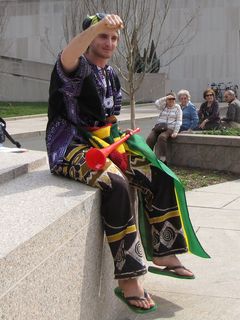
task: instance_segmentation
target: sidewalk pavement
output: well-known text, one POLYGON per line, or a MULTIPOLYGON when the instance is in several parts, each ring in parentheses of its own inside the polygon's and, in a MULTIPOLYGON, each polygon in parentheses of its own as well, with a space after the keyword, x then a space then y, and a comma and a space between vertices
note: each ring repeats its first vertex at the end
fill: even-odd
POLYGON ((240 316, 240 274, 239 270, 240 258, 240 179, 235 181, 227 182, 190 191, 186 193, 192 223, 199 239, 204 248, 212 258, 210 259, 203 259, 190 254, 181 256, 181 260, 185 266, 189 268, 195 273, 196 279, 192 280, 181 280, 168 277, 160 276, 148 273, 144 283, 147 290, 152 293, 155 300, 159 305, 157 315, 150 315, 143 317, 136 317, 137 320, 152 320, 173 318, 178 320, 239 320, 240 316))
MULTIPOLYGON (((149 273, 145 276, 144 285, 149 292, 152 293, 155 300, 159 306, 157 312, 138 316, 132 313, 126 308, 126 313, 119 315, 118 320, 147 320, 169 319, 171 318, 185 320, 239 320, 240 316, 240 274, 239 270, 240 260, 240 180, 233 181, 193 190, 186 193, 191 219, 200 241, 203 246, 212 259, 202 259, 190 254, 182 255, 181 260, 184 265, 192 270, 196 276, 196 280, 181 280, 168 277, 154 275, 149 273)), ((37 131, 44 131, 46 127, 47 118, 45 117, 33 117, 26 119, 7 121, 7 128, 11 134, 22 134, 33 133, 37 131)), ((143 106, 136 110, 136 118, 151 117, 156 117, 158 113, 153 104, 143 106)), ((120 120, 129 119, 129 110, 124 107, 120 120)))
MULTIPOLYGON (((38 133, 45 131, 47 123, 47 115, 41 115, 39 116, 28 116, 12 118, 6 118, 7 125, 7 129, 10 134, 19 136, 17 138, 23 138, 32 134, 35 135, 38 133)), ((136 105, 136 119, 153 118, 158 116, 159 112, 154 103, 148 103, 136 105)), ((119 121, 123 121, 130 120, 130 106, 123 106, 121 112, 121 113, 118 117, 119 121)), ((220 106, 220 110, 225 110, 226 104, 221 102, 220 106)), ((199 107, 200 103, 195 103, 196 107, 199 107)))
MULTIPOLYGON (((41 116, 35 116, 10 118, 6 118, 7 125, 7 129, 11 135, 18 135, 18 138, 24 137, 41 132, 46 131, 47 119, 46 115, 41 116)), ((153 103, 145 104, 136 107, 136 119, 148 118, 157 117, 159 113, 157 109, 153 103)), ((120 116, 118 116, 119 121, 130 120, 130 108, 127 107, 123 107, 120 116)))

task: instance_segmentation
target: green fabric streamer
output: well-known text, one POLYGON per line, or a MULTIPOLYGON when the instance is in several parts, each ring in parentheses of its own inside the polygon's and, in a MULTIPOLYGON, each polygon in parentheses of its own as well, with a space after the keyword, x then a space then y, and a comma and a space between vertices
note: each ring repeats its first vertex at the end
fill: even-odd
MULTIPOLYGON (((210 258, 210 257, 203 248, 200 243, 196 235, 191 222, 190 219, 186 200, 184 187, 174 172, 163 163, 158 160, 155 154, 142 137, 135 134, 126 141, 127 145, 128 143, 129 148, 135 151, 136 150, 142 154, 151 164, 163 171, 171 177, 173 178, 180 212, 184 230, 187 238, 189 252, 203 258, 210 258)), ((144 213, 142 199, 140 194, 139 196, 139 225, 141 237, 147 260, 151 261, 153 256, 152 246, 151 241, 150 226, 144 213)))
MULTIPOLYGON (((181 182, 172 170, 163 163, 157 159, 156 155, 141 136, 134 133, 126 142, 130 150, 136 151, 144 157, 153 165, 163 171, 173 179, 175 188, 176 195, 178 202, 178 208, 180 212, 181 219, 187 240, 189 252, 200 257, 205 258, 210 258, 210 257, 203 248, 200 243, 193 228, 189 215, 185 194, 184 188, 181 182)), ((153 254, 152 243, 150 230, 150 226, 148 222, 147 218, 144 212, 142 196, 139 192, 138 196, 139 202, 139 226, 141 238, 147 260, 152 262, 153 254)), ((114 141, 114 138, 121 137, 122 133, 119 129, 117 124, 113 124, 111 128, 110 137, 108 137, 107 141, 114 141)), ((85 136, 89 138, 89 142, 91 142, 92 134, 89 132, 85 132, 85 136)))

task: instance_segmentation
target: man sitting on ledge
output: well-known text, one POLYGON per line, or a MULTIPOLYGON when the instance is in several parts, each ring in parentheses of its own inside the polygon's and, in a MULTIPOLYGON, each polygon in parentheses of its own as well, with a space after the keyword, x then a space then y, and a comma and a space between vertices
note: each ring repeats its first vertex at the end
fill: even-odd
MULTIPOLYGON (((117 127, 117 116, 120 112, 121 106, 121 92, 119 80, 114 70, 107 64, 118 44, 123 23, 120 17, 114 14, 97 14, 88 17, 83 21, 83 31, 72 39, 59 56, 51 76, 48 121, 46 136, 47 149, 51 172, 60 175, 70 178, 100 189, 102 198, 101 211, 104 228, 114 261, 114 271, 119 287, 115 289, 116 295, 127 304, 131 309, 144 312, 155 310, 156 306, 149 294, 144 290, 138 278, 147 272, 135 221, 135 215, 132 211, 129 190, 130 185, 136 187, 142 197, 141 207, 148 222, 150 232, 150 252, 149 256, 160 273, 167 275, 190 279, 194 278, 194 274, 183 266, 176 255, 190 250, 191 241, 187 239, 181 216, 184 207, 180 208, 178 204, 184 201, 184 192, 180 190, 183 198, 177 199, 177 188, 174 182, 173 173, 167 174, 162 168, 152 151, 140 136, 134 135, 127 141, 132 140, 132 148, 136 151, 131 153, 130 141, 126 145, 126 150, 122 158, 120 153, 115 157, 110 154, 103 169, 96 171, 89 168, 86 162, 86 154, 95 142, 98 147, 100 139, 105 143, 111 144, 111 140, 108 132, 117 127), (141 143, 142 149, 138 150, 141 143), (148 154, 152 159, 148 160, 148 154), (161 268, 162 265, 168 269, 161 268)), ((199 248, 200 256, 207 256, 198 242, 192 249, 199 248)), ((180 181, 176 180, 179 186, 181 189, 180 181)), ((192 225, 188 225, 187 232, 192 225)))
POLYGON ((240 128, 240 102, 236 97, 235 92, 232 90, 226 90, 224 94, 224 98, 227 103, 228 101, 228 107, 226 115, 227 116, 221 119, 221 124, 223 127, 230 128, 240 128))

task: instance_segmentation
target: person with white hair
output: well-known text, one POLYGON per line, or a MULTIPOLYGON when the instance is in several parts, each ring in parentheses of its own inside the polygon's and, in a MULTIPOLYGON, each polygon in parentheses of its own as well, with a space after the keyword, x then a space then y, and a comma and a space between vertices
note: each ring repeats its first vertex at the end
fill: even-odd
POLYGON ((195 105, 190 101, 191 97, 189 91, 184 89, 181 89, 177 94, 180 106, 182 110, 182 124, 180 128, 180 131, 187 131, 191 132, 191 131, 196 129, 198 125, 199 121, 198 114, 195 105))
POLYGON ((224 94, 224 98, 227 103, 228 101, 228 107, 226 115, 227 116, 221 119, 221 124, 225 127, 240 128, 240 102, 236 97, 235 92, 232 90, 226 90, 224 94))

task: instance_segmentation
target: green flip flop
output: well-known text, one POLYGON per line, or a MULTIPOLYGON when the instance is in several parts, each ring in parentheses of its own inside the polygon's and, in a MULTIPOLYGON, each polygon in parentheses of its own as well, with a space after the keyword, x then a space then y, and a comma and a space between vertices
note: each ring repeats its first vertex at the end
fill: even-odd
POLYGON ((148 309, 140 308, 129 303, 130 300, 141 301, 146 300, 148 294, 144 289, 144 296, 142 297, 133 296, 131 297, 125 297, 121 288, 117 287, 114 290, 115 295, 130 308, 133 312, 142 314, 152 312, 157 310, 157 306, 155 305, 148 309))
POLYGON ((176 272, 177 269, 182 269, 192 272, 183 266, 181 265, 178 266, 162 268, 157 267, 153 266, 149 266, 148 269, 149 272, 160 275, 172 277, 180 279, 195 279, 195 276, 193 275, 191 276, 181 275, 176 272))

